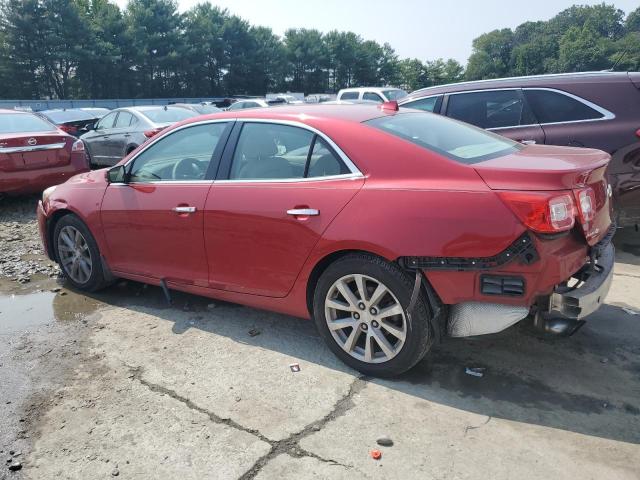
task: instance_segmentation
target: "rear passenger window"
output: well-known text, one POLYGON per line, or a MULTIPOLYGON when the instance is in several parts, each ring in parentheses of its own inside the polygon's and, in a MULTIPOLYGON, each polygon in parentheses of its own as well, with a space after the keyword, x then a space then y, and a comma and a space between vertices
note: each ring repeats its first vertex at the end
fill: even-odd
POLYGON ((432 97, 422 98, 414 101, 406 103, 402 105, 404 107, 417 109, 429 112, 439 112, 442 96, 434 96, 432 97))
POLYGON ((133 117, 130 113, 122 111, 123 112, 120 112, 118 116, 115 124, 115 128, 119 128, 128 127, 131 123, 133 117))
POLYGON ((291 126, 266 123, 245 123, 243 127, 234 152, 229 179, 242 180, 282 180, 335 175, 349 172, 341 161, 337 159, 324 141, 313 133, 305 129, 291 126))
POLYGON ((374 101, 382 104, 383 100, 378 94, 369 92, 365 92, 363 95, 363 100, 364 100, 374 101))
POLYGON ((511 127, 535 123, 525 103, 519 90, 500 90, 496 91, 490 91, 456 94, 450 95, 448 101, 447 116, 484 128, 490 128, 511 127))
POLYGON ((332 152, 325 141, 319 137, 316 137, 312 153, 309 159, 309 163, 307 177, 319 177, 346 174, 350 173, 346 167, 332 152))
POLYGON ((357 92, 345 92, 341 95, 340 100, 357 100, 359 97, 359 93, 357 92))
POLYGON ((549 123, 575 121, 598 119, 604 117, 602 113, 576 99, 555 91, 546 90, 526 89, 524 93, 539 123, 549 123))

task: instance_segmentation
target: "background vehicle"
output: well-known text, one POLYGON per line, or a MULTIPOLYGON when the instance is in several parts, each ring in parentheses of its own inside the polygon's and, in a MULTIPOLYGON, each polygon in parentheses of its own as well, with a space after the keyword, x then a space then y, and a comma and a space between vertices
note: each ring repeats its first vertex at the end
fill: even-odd
POLYGON ((394 100, 398 101, 406 96, 408 94, 404 90, 388 87, 360 87, 356 88, 348 88, 339 90, 336 100, 364 100, 373 101, 379 103, 394 100))
POLYGON ((136 106, 131 107, 115 109, 96 123, 94 129, 81 136, 81 140, 85 143, 91 163, 95 165, 114 165, 125 156, 147 140, 165 128, 177 122, 199 115, 196 111, 176 106, 136 106))
POLYGON ((79 108, 77 109, 55 109, 36 112, 36 114, 56 125, 62 130, 72 135, 77 136, 87 132, 98 120, 107 114, 111 110, 102 108, 79 108))
POLYGON ((478 81, 432 87, 413 92, 399 102, 402 106, 440 113, 485 128, 520 142, 596 148, 609 152, 613 156, 608 172, 613 190, 616 209, 619 215, 619 226, 634 226, 640 222, 640 72, 587 72, 585 73, 546 75, 478 81))
POLYGON ((83 143, 35 114, 11 110, 0 110, 0 194, 23 194, 37 192, 55 184, 61 183, 77 173, 88 171, 89 167, 85 154, 83 143))
POLYGON ((222 111, 222 109, 210 104, 203 103, 193 104, 176 103, 171 106, 185 108, 191 110, 199 114, 208 114, 217 113, 222 111))
POLYGON ((96 290, 118 276, 303 317, 312 316, 330 348, 350 366, 372 375, 395 375, 413 366, 442 335, 467 336, 498 332, 536 312, 539 326, 570 334, 605 299, 613 274, 612 226, 604 172, 610 157, 602 151, 545 146, 526 146, 454 120, 420 112, 399 112, 395 103, 380 108, 374 105, 318 105, 224 113, 189 121, 163 132, 117 166, 59 186, 38 206, 39 223, 45 247, 77 289, 96 290), (565 283, 574 276, 582 280, 579 288, 569 289, 565 283))
POLYGON ((257 108, 265 108, 273 106, 286 104, 289 103, 286 99, 279 97, 274 97, 270 99, 262 98, 257 98, 245 99, 239 100, 230 105, 227 109, 231 111, 236 110, 248 109, 257 108))

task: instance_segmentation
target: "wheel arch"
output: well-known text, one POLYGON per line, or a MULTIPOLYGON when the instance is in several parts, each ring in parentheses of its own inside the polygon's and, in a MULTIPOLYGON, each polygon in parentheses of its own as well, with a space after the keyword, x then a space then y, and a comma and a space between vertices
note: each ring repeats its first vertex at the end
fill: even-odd
POLYGON ((52 260, 58 262, 59 260, 57 257, 56 249, 54 246, 54 240, 53 236, 55 229, 57 223, 65 216, 70 215, 74 215, 78 216, 75 212, 67 208, 60 208, 53 212, 47 222, 46 239, 49 247, 50 257, 52 260))
POLYGON ((327 268, 333 263, 339 259, 351 254, 366 254, 378 257, 388 262, 395 262, 392 260, 372 251, 361 249, 351 248, 353 249, 343 249, 331 252, 319 259, 314 266, 311 271, 308 278, 306 288, 306 305, 310 316, 313 316, 313 299, 316 286, 320 277, 327 268))

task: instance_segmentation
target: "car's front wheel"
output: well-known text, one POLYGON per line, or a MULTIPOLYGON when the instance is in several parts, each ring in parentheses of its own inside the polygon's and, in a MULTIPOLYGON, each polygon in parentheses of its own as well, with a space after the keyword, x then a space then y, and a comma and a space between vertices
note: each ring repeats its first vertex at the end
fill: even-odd
POLYGON ((63 217, 56 223, 53 234, 53 244, 57 260, 67 280, 76 288, 87 291, 95 291, 107 285, 103 271, 101 258, 97 244, 92 234, 83 222, 76 215, 68 214, 63 217))
POLYGON ((370 254, 351 254, 337 260, 324 271, 317 284, 314 296, 314 319, 319 331, 333 352, 347 364, 367 375, 378 376, 390 376, 402 373, 414 366, 427 352, 433 342, 434 335, 426 295, 419 295, 412 311, 408 311, 414 284, 413 279, 396 265, 370 254))

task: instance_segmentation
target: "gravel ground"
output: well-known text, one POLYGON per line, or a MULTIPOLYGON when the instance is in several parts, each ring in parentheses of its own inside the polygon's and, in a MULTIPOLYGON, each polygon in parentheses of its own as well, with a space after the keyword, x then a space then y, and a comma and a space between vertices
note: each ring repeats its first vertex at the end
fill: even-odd
POLYGON ((0 198, 0 246, 0 276, 9 278, 26 284, 33 275, 39 274, 55 278, 60 273, 57 265, 42 257, 42 248, 38 231, 35 211, 38 197, 34 196, 25 198, 0 198))
POLYGON ((606 303, 573 338, 539 337, 521 325, 485 339, 448 340, 403 377, 383 381, 362 377, 339 362, 323 344, 310 322, 176 292, 172 306, 167 305, 159 288, 123 281, 97 294, 85 295, 67 289, 56 268, 41 252, 35 220, 35 198, 0 200, 0 479, 94 479, 117 478, 246 479, 368 478, 501 479, 638 479, 640 470, 640 314, 640 243, 636 232, 619 232, 616 274, 606 303), (484 367, 481 378, 465 375, 465 367, 484 367), (392 440, 393 446, 377 445, 382 436, 392 440), (295 362, 302 368, 296 374, 288 367, 295 362), (371 451, 380 450, 382 457, 375 461, 371 451))

